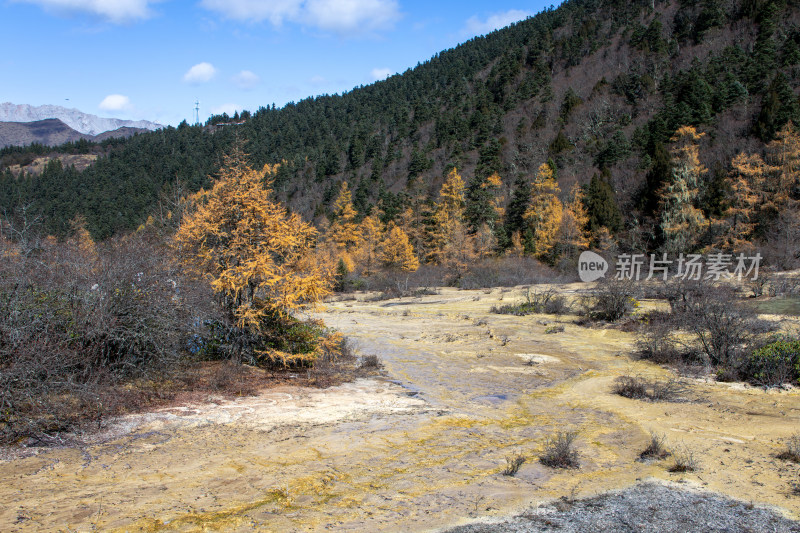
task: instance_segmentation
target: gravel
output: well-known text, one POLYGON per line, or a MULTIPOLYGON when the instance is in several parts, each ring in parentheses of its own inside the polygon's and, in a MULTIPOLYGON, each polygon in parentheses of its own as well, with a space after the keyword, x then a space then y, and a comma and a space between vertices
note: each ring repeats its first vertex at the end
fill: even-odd
POLYGON ((707 533, 759 532, 800 533, 800 523, 783 517, 775 511, 730 499, 712 493, 683 489, 647 481, 622 491, 617 491, 590 498, 571 502, 564 499, 532 509, 514 518, 498 523, 478 523, 449 529, 447 533, 510 533, 556 531, 566 533, 576 532, 639 533, 676 533, 699 532, 707 533))

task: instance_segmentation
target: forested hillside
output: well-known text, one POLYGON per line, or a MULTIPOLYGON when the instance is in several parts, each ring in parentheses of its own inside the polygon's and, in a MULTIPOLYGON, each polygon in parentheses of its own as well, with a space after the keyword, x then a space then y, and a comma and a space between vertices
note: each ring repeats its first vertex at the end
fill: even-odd
MULTIPOLYGON (((457 168, 465 183, 464 223, 473 235, 486 225, 501 250, 516 245, 554 263, 561 252, 538 250, 535 205, 537 187, 544 206, 576 205, 581 236, 596 245, 638 249, 678 249, 671 231, 688 223, 696 228, 688 248, 779 237, 787 244, 797 224, 785 216, 799 196, 796 164, 787 147, 800 148, 790 122, 800 119, 797 91, 800 78, 800 9, 796 3, 770 0, 625 2, 614 0, 572 0, 527 20, 448 50, 404 73, 345 94, 311 98, 279 108, 271 106, 232 117, 213 117, 204 127, 183 124, 110 145, 93 166, 81 172, 52 163, 41 175, 16 177, 6 170, 0 178, 0 204, 9 215, 22 205, 43 214, 48 233, 67 234, 72 218, 82 213, 96 239, 138 227, 153 212, 187 192, 209 186, 223 153, 236 138, 244 140, 254 166, 279 163, 273 187, 282 201, 322 227, 335 218, 334 202, 347 180, 358 220, 378 208, 382 222, 397 221, 408 206, 429 217, 418 223, 431 225, 440 188, 451 169, 457 168), (741 202, 745 194, 736 179, 747 175, 748 198, 779 196, 784 199, 767 209, 758 201, 741 202), (741 151, 759 161, 733 161, 741 151), (781 129, 780 146, 773 142, 781 129)), ((30 149, 8 148, 0 151, 3 164, 19 160, 30 149)), ((69 150, 96 150, 91 142, 69 150)))

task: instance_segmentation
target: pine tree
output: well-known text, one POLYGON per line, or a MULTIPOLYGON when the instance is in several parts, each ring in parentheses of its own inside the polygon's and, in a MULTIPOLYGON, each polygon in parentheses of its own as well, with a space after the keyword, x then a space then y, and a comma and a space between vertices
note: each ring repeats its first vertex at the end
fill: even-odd
POLYGON ((525 221, 524 216, 530 201, 530 184, 528 179, 524 175, 520 174, 515 180, 509 204, 505 210, 500 246, 506 248, 512 246, 512 236, 516 233, 518 237, 524 231, 525 221))
POLYGON ((494 229, 496 222, 503 213, 499 205, 503 198, 498 199, 497 195, 502 185, 502 180, 496 172, 483 179, 473 178, 466 192, 465 219, 472 233, 477 232, 482 225, 488 225, 490 229, 494 229))
POLYGON ((483 224, 474 235, 473 238, 475 254, 480 258, 488 257, 494 254, 497 248, 498 242, 495 233, 487 224, 483 224))
POLYGON ((353 205, 352 198, 352 194, 349 188, 347 181, 343 181, 340 187, 339 193, 333 205, 333 217, 327 238, 338 246, 340 250, 349 253, 357 246, 361 238, 358 225, 355 220, 357 213, 353 205))
POLYGON ((596 234, 600 227, 604 227, 614 233, 618 232, 622 226, 622 216, 616 200, 613 188, 610 182, 610 172, 604 168, 600 175, 595 174, 591 179, 586 196, 584 197, 587 213, 589 218, 588 227, 592 234, 596 234))
POLYGON ((768 180, 766 186, 770 195, 769 200, 774 203, 777 209, 786 208, 791 201, 792 190, 800 184, 800 135, 795 131, 794 124, 790 121, 775 134, 775 139, 767 145, 767 160, 776 168, 772 175, 773 179, 768 180))

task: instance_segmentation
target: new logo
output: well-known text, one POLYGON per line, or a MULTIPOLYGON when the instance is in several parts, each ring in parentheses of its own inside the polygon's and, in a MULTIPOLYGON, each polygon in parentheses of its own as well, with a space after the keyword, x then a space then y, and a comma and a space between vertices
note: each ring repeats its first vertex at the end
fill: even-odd
POLYGON ((603 257, 596 253, 589 251, 585 251, 580 254, 578 265, 578 273, 582 282, 592 282, 604 277, 609 268, 608 262, 603 257))

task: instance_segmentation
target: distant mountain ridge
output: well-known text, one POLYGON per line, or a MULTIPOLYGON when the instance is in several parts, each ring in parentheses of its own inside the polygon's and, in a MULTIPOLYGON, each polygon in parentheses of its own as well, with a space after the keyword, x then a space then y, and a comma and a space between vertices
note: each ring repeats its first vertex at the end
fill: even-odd
POLYGON ((164 127, 163 125, 144 120, 135 121, 100 117, 72 109, 54 105, 33 106, 25 104, 18 105, 7 102, 0 104, 0 122, 15 122, 20 123, 35 122, 50 119, 57 119, 79 133, 92 136, 96 136, 102 133, 123 128, 134 128, 142 130, 156 130, 164 127))
POLYGON ((122 138, 149 131, 143 128, 135 128, 126 126, 110 131, 106 131, 96 135, 84 134, 72 128, 59 119, 45 119, 31 122, 12 122, 0 121, 0 148, 11 146, 27 146, 35 143, 47 146, 57 146, 70 142, 74 142, 82 139, 99 142, 109 138, 122 138))

